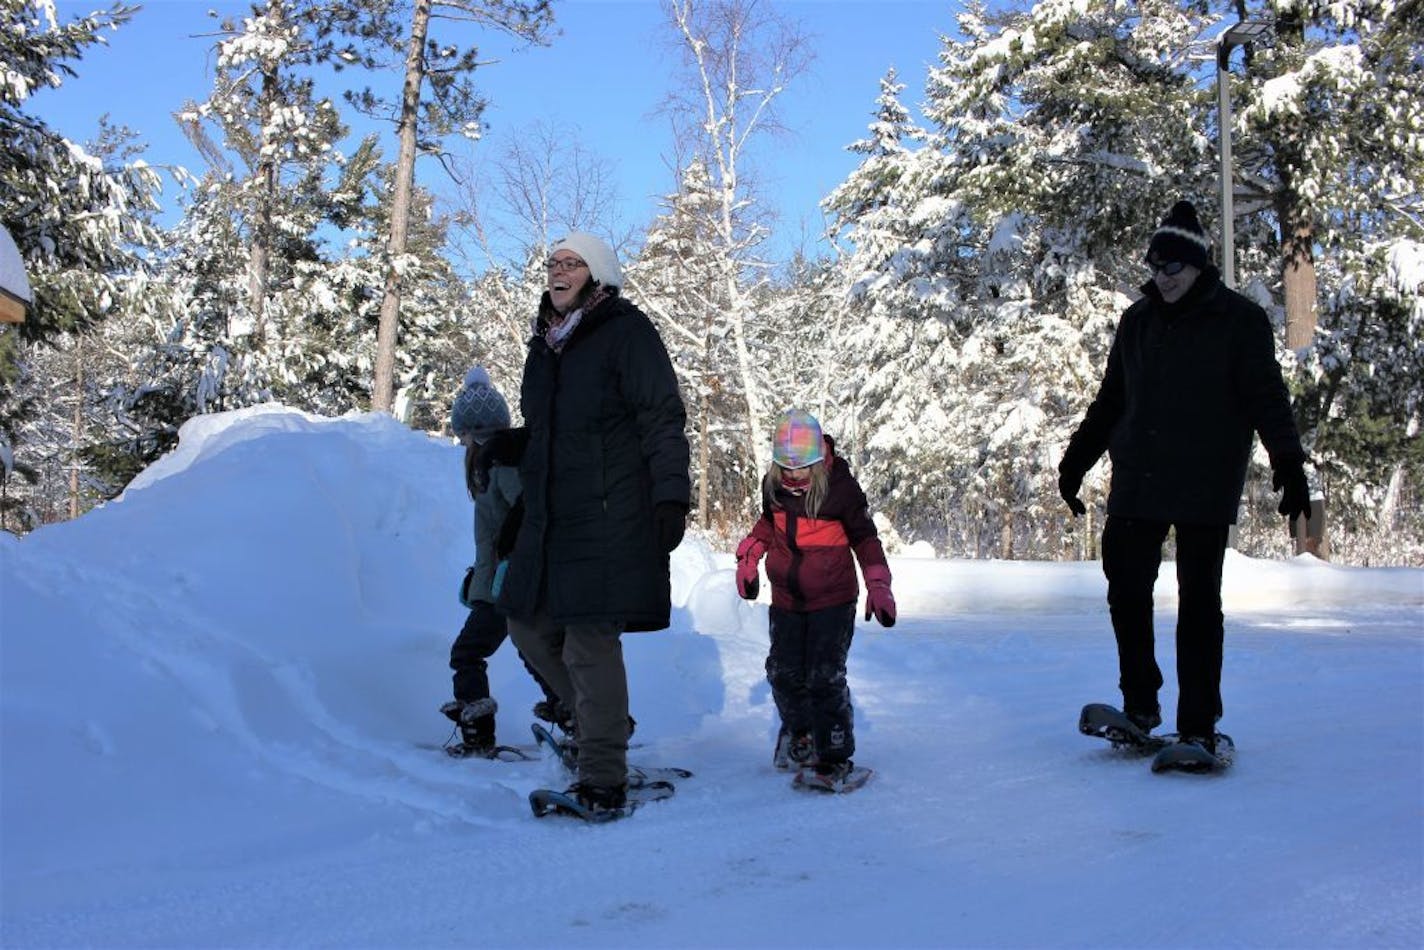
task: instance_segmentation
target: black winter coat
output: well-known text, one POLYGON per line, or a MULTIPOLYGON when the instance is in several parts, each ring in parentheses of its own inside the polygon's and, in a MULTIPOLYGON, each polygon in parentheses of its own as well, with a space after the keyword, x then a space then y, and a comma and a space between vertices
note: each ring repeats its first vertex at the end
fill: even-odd
POLYGON ((1143 287, 1144 296, 1126 310, 1120 322, 1099 391, 1064 454, 1059 471, 1082 476, 1107 449, 1113 465, 1108 515, 1189 524, 1234 524, 1248 466, 1253 431, 1260 435, 1273 467, 1303 461, 1304 457, 1275 352, 1271 326, 1264 309, 1222 284, 1217 268, 1207 267, 1182 299, 1169 306, 1151 281, 1143 287))
POLYGON ((669 559, 657 542, 652 509, 661 501, 676 502, 686 511, 690 498, 689 447, 685 432, 685 409, 669 357, 651 321, 626 299, 613 296, 588 311, 558 354, 538 334, 530 341, 521 388, 521 408, 525 423, 520 471, 525 511, 497 606, 508 615, 526 619, 542 607, 555 623, 621 622, 628 631, 667 628, 670 618, 669 559))

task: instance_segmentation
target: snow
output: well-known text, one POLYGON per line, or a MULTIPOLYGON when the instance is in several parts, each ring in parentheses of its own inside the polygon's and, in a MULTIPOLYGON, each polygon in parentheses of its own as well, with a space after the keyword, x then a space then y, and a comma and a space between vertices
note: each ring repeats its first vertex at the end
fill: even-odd
POLYGON ((1401 240, 1391 244, 1387 253, 1387 271, 1390 281, 1402 297, 1413 297, 1417 302, 1419 295, 1424 294, 1424 244, 1406 240, 1401 240))
MULTIPOLYGON (((860 624, 850 660, 860 762, 878 771, 868 788, 843 798, 799 795, 768 765, 775 718, 764 679, 766 607, 734 596, 730 556, 691 536, 673 556, 673 629, 624 637, 637 730, 633 760, 695 769, 674 798, 607 827, 530 817, 528 791, 567 781, 553 762, 454 761, 427 747, 447 738, 448 646, 463 617, 455 587, 470 556, 470 507, 461 485, 459 449, 374 414, 331 420, 269 407, 194 419, 175 452, 142 475, 118 502, 20 539, 0 534, 0 675, 4 765, 0 778, 0 944, 33 946, 338 947, 1125 946, 1419 946, 1424 939, 1424 689, 1424 571, 1227 558, 1226 730, 1237 738, 1238 762, 1227 776, 1158 775, 1075 733, 1081 703, 1115 700, 1116 664, 1098 564, 891 559, 902 620, 891 630, 860 624)), ((502 741, 524 744, 534 688, 507 645, 491 661, 502 741)), ((1159 587, 1164 668, 1171 681, 1171 565, 1159 587)))

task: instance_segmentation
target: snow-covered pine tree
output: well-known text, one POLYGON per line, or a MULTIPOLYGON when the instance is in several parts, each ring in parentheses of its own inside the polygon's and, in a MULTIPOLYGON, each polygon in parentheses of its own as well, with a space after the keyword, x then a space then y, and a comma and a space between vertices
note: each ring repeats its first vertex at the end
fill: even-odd
MULTIPOLYGON (((1420 407, 1424 399, 1424 355, 1420 261, 1424 254, 1424 96, 1424 7, 1346 0, 1321 6, 1275 1, 1246 11, 1275 25, 1273 41, 1250 49, 1233 87, 1238 105, 1239 187, 1248 191, 1238 232, 1242 277, 1285 322, 1286 361, 1296 364, 1297 413, 1326 498, 1328 541, 1347 553, 1398 541, 1401 528, 1418 543, 1424 525, 1424 448, 1419 439, 1420 407)), ((1274 507, 1259 483, 1253 491, 1259 516, 1246 534, 1253 549, 1279 549, 1274 507)))
POLYGON ((893 181, 880 216, 891 237, 860 280, 873 308, 891 306, 898 315, 924 313, 916 331, 933 336, 906 344, 895 373, 913 393, 906 412, 872 376, 863 392, 866 405, 886 407, 869 421, 870 469, 876 468, 875 446, 901 454, 885 472, 916 472, 919 485, 878 484, 890 508, 900 499, 926 523, 898 527, 930 538, 940 531, 952 553, 1053 557, 1064 549, 1053 482, 1058 453, 1096 387, 1117 317, 1145 276, 1140 264, 1145 238, 1170 202, 1183 195, 1202 201, 1211 194, 1213 146, 1202 130, 1207 97, 1192 74, 1209 44, 1193 41, 1210 22, 1197 8, 1158 1, 1132 4, 1047 0, 1025 11, 991 12, 982 5, 968 6, 927 80, 929 136, 925 146, 887 160, 895 170, 868 178, 893 181))
POLYGON ((309 411, 339 413, 365 403, 364 380, 352 380, 352 367, 360 364, 361 306, 371 276, 339 241, 343 234, 359 233, 360 219, 371 200, 379 154, 369 140, 348 160, 335 146, 346 132, 331 101, 317 96, 310 71, 321 62, 312 31, 324 5, 310 0, 264 0, 245 18, 220 23, 212 93, 202 102, 188 104, 178 118, 210 165, 186 201, 183 218, 173 231, 161 274, 169 295, 153 309, 154 324, 134 328, 129 361, 109 385, 115 421, 106 443, 94 449, 116 473, 135 470, 171 447, 180 425, 193 415, 275 399, 309 411))
MULTIPOLYGON (((398 418, 426 431, 439 431, 447 427, 449 407, 473 359, 478 361, 484 348, 480 340, 494 335, 485 323, 481 306, 452 268, 447 240, 447 219, 434 214, 435 197, 418 185, 409 193, 409 215, 402 271, 401 333, 394 366, 395 401, 391 411, 398 418)), ((395 200, 398 189, 389 186, 382 194, 379 224, 371 231, 373 237, 382 241, 389 232, 389 218, 396 213, 395 200)), ((368 322, 362 349, 379 363, 376 327, 368 322)), ((397 166, 386 166, 387 176, 399 176, 397 166)), ((384 255, 373 254, 368 260, 385 261, 384 255)))
POLYGON ((842 281, 839 305, 851 315, 836 361, 836 375, 850 384, 827 424, 842 435, 847 453, 876 509, 886 514, 905 535, 940 539, 948 521, 947 481, 937 474, 948 462, 946 386, 953 374, 956 334, 953 326, 963 273, 944 264, 958 244, 957 235, 948 241, 949 254, 942 253, 939 239, 928 235, 954 232, 956 221, 963 225, 958 209, 938 199, 935 187, 943 156, 923 146, 927 133, 915 124, 898 98, 905 88, 892 68, 882 80, 868 136, 847 147, 863 157, 859 166, 821 203, 831 221, 831 236, 843 248, 838 266, 842 281))
POLYGON ((742 521, 747 513, 747 498, 755 496, 756 472, 749 464, 750 454, 746 445, 745 404, 733 367, 737 365, 728 322, 729 307, 719 265, 720 255, 716 226, 719 203, 704 161, 694 158, 681 172, 678 191, 663 198, 663 213, 651 223, 638 257, 626 268, 630 295, 654 320, 671 355, 687 405, 698 522, 702 528, 742 521))
POLYGON ((162 245, 150 218, 160 184, 158 172, 140 160, 103 130, 94 150, 61 137, 33 112, 30 99, 38 89, 58 86, 77 75, 74 63, 103 41, 102 32, 121 28, 137 9, 116 3, 110 10, 61 22, 55 4, 41 0, 11 0, 0 12, 0 217, 21 251, 35 299, 27 321, 0 330, 0 528, 27 531, 42 520, 67 514, 71 472, 75 472, 73 411, 77 397, 82 421, 88 383, 72 357, 77 338, 120 313, 127 318, 145 287, 144 255, 162 245), (37 481, 26 485, 11 475, 27 472, 37 481), (63 354, 38 349, 56 344, 68 351, 63 354), (40 480, 41 472, 59 472, 61 476, 40 480), (104 141, 115 141, 115 148, 105 151, 104 141))
POLYGON ((314 232, 332 216, 330 195, 340 175, 341 156, 333 147, 347 133, 331 100, 317 97, 310 69, 320 58, 309 35, 312 19, 322 8, 308 0, 264 0, 244 19, 222 21, 213 88, 204 102, 188 104, 178 116, 186 132, 211 165, 204 182, 206 193, 230 208, 246 255, 245 290, 228 316, 234 336, 251 336, 250 349, 259 354, 265 346, 270 311, 279 295, 291 288, 296 262, 316 257, 314 232))
POLYGON ((1146 237, 1175 197, 1209 194, 1211 144, 1199 130, 1201 97, 1190 74, 1193 45, 1205 22, 1194 9, 1159 0, 1129 4, 1048 0, 1023 13, 990 14, 971 11, 960 18, 967 43, 949 43, 929 81, 929 114, 938 129, 933 145, 946 156, 953 188, 946 197, 967 211, 977 230, 966 244, 976 258, 974 283, 965 285, 954 406, 956 456, 948 470, 961 486, 955 507, 972 512, 973 550, 1003 556, 1053 556, 1062 549, 1060 509, 1054 485, 1058 453, 1096 388, 1117 316, 1145 277, 1140 261, 1146 237))
POLYGON ((482 63, 477 48, 451 42, 449 33, 437 37, 434 27, 465 23, 501 32, 527 43, 544 43, 553 21, 550 0, 359 0, 330 8, 319 35, 324 47, 333 50, 337 62, 401 77, 399 95, 383 95, 371 87, 348 93, 348 100, 366 114, 391 121, 396 129, 398 144, 386 246, 387 262, 380 312, 372 389, 373 409, 392 410, 396 401, 397 354, 405 276, 410 264, 407 245, 414 209, 416 156, 438 154, 441 140, 455 133, 477 139, 485 101, 472 84, 473 73, 482 63))

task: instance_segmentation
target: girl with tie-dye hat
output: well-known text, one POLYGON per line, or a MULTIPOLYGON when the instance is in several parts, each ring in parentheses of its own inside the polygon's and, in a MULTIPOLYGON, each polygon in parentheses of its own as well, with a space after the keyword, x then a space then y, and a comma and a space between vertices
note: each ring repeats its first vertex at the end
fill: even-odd
POLYGON ((762 482, 762 515, 737 550, 737 587, 742 598, 756 599, 759 588, 758 565, 764 555, 772 593, 769 612, 770 650, 765 667, 782 723, 773 760, 778 768, 798 771, 794 784, 829 791, 844 791, 869 775, 853 766, 853 711, 845 674, 859 592, 854 561, 858 561, 867 586, 866 620, 873 615, 885 628, 895 625, 896 611, 887 561, 863 491, 815 417, 802 410, 790 410, 779 418, 773 442, 773 461, 762 482))

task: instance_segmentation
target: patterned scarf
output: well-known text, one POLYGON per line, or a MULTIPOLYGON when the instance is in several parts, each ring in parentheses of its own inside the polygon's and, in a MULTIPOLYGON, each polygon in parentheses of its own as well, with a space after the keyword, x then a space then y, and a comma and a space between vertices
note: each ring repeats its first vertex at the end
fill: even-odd
POLYGON ((551 320, 544 334, 546 344, 557 354, 561 351, 586 313, 591 311, 612 295, 605 286, 599 285, 581 308, 574 310, 556 323, 551 320))

